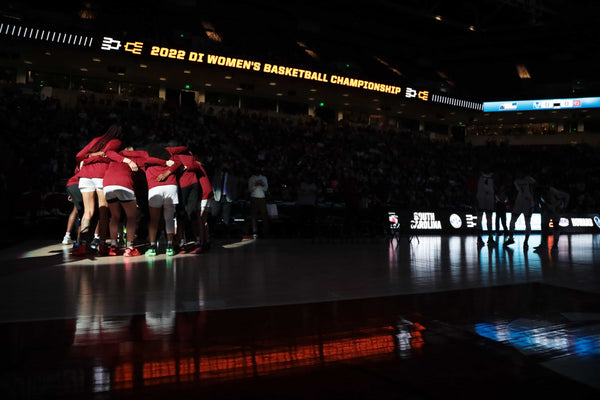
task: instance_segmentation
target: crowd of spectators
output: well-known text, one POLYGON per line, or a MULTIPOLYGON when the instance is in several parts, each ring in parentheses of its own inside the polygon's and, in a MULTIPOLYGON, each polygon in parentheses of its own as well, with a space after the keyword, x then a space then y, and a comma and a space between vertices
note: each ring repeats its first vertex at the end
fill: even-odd
MULTIPOLYGON (((76 153, 92 138, 104 132, 110 123, 117 122, 123 126, 126 144, 140 150, 152 142, 168 146, 187 146, 203 163, 210 177, 225 159, 230 162, 236 175, 247 181, 254 167, 260 166, 269 183, 268 201, 292 207, 303 194, 298 189, 316 184, 316 202, 323 207, 343 208, 351 216, 360 214, 385 215, 387 209, 424 209, 472 207, 480 168, 484 163, 492 167, 497 182, 512 182, 517 168, 523 168, 536 179, 543 179, 571 195, 570 210, 598 211, 600 204, 598 164, 598 149, 585 145, 553 147, 511 147, 507 145, 473 146, 464 143, 431 141, 424 132, 402 131, 389 127, 361 125, 340 121, 336 123, 322 121, 315 117, 282 115, 269 112, 214 107, 204 104, 197 107, 179 107, 168 112, 132 107, 115 107, 82 103, 75 108, 64 109, 55 99, 41 100, 39 95, 14 85, 4 85, 0 92, 0 122, 3 131, 0 142, 3 153, 0 173, 2 221, 11 221, 25 212, 23 196, 29 193, 40 193, 42 200, 48 193, 64 193, 65 182, 73 173, 76 153)), ((243 199, 250 197, 246 188, 243 199)))

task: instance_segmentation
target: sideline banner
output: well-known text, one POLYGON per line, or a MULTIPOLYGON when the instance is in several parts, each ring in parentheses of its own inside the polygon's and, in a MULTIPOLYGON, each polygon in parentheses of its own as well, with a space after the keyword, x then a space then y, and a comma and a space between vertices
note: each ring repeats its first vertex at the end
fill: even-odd
MULTIPOLYGON (((431 210, 417 211, 389 210, 388 215, 391 230, 408 233, 412 232, 431 233, 476 233, 478 228, 478 214, 471 211, 451 210, 431 210)), ((561 215, 558 222, 561 228, 561 233, 600 233, 600 214, 594 213, 566 213, 561 215)), ((531 232, 542 232, 542 214, 538 212, 531 215, 531 232)), ((516 233, 525 232, 526 228, 524 215, 519 215, 514 228, 516 233)), ((485 233, 489 231, 485 214, 483 214, 482 229, 485 233)), ((496 231, 496 214, 495 211, 492 215, 492 231, 496 231)), ((506 216, 506 223, 509 227, 513 215, 507 211, 506 216)), ((551 229, 555 221, 550 220, 547 227, 551 229)), ((504 231, 501 226, 500 231, 504 231)))

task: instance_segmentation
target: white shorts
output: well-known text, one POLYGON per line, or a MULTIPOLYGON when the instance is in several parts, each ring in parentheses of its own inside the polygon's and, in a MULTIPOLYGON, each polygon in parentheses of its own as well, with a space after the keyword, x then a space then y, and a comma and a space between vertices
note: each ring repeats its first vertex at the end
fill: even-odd
POLYGON ((165 185, 163 186, 159 186, 149 189, 148 194, 148 203, 149 207, 155 208, 159 208, 165 205, 174 205, 178 204, 178 187, 175 185, 165 185))
POLYGON ((117 185, 110 185, 103 188, 104 194, 107 201, 115 201, 117 200, 123 202, 131 201, 136 200, 135 193, 134 191, 125 187, 117 185))
POLYGON ((201 212, 208 212, 211 210, 214 200, 212 199, 201 199, 199 202, 199 208, 201 212))
POLYGON ((103 178, 79 178, 79 186, 80 192, 84 193, 85 192, 93 192, 97 190, 102 190, 103 188, 103 178))

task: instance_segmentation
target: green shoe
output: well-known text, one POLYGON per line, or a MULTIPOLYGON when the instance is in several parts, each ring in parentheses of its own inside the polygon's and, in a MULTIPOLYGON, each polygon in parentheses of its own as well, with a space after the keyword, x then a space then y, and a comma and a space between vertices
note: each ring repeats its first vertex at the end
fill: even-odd
POLYGON ((156 256, 156 249, 154 248, 149 248, 145 253, 146 256, 156 256))
POLYGON ((174 256, 175 254, 174 249, 172 248, 168 248, 167 247, 165 255, 166 254, 168 256, 174 256))

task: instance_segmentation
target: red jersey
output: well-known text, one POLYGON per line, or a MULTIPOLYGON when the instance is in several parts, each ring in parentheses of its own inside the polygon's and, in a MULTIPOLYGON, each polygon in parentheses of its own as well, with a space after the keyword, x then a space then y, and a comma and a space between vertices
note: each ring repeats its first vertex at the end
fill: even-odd
POLYGON ((146 157, 144 167, 149 190, 155 187, 169 185, 177 185, 177 178, 174 172, 183 165, 179 162, 173 159, 174 163, 171 167, 167 167, 167 162, 168 161, 152 157, 146 157), (163 181, 157 181, 158 176, 167 171, 171 171, 171 174, 163 181))
POLYGON ((141 170, 143 167, 148 154, 144 151, 125 151, 125 150, 118 153, 111 151, 107 152, 107 157, 110 161, 106 170, 104 177, 103 186, 118 185, 134 191, 134 171, 132 171, 128 163, 124 163, 123 160, 127 158, 136 163, 141 170))
POLYGON ((171 158, 178 161, 182 164, 184 168, 179 171, 177 177, 178 183, 181 188, 190 186, 199 181, 195 173, 197 169, 195 157, 192 156, 187 147, 183 146, 178 146, 176 147, 168 147, 166 148, 169 152, 171 154, 171 158))
POLYGON ((193 184, 198 183, 198 172, 202 173, 201 172, 201 164, 194 156, 190 155, 180 154, 173 155, 173 159, 178 161, 182 163, 185 168, 179 177, 179 183, 180 187, 185 187, 190 186, 193 184))
POLYGON ((193 156, 185 146, 178 146, 176 147, 167 147, 167 149, 172 155, 174 159, 180 161, 186 168, 180 176, 179 179, 179 183, 180 187, 186 187, 199 182, 202 189, 202 199, 208 199, 213 197, 212 188, 211 186, 205 170, 201 163, 193 156))
POLYGON ((79 168, 78 165, 75 169, 74 174, 71 178, 69 178, 66 184, 66 187, 74 185, 78 185, 79 181, 79 168))
POLYGON ((209 179, 203 166, 201 165, 200 164, 200 168, 203 175, 199 177, 199 182, 201 186, 202 190, 202 195, 201 199, 203 200, 215 198, 213 193, 211 184, 209 179))
MULTIPOLYGON (((92 148, 101 138, 101 136, 95 138, 76 155, 76 160, 78 164, 83 161, 83 165, 79 176, 85 178, 103 178, 106 170, 110 161, 107 157, 101 156, 95 156, 89 157, 92 148)), ((112 139, 99 151, 103 151, 106 155, 109 151, 117 151, 121 145, 121 141, 118 139, 112 139)))

